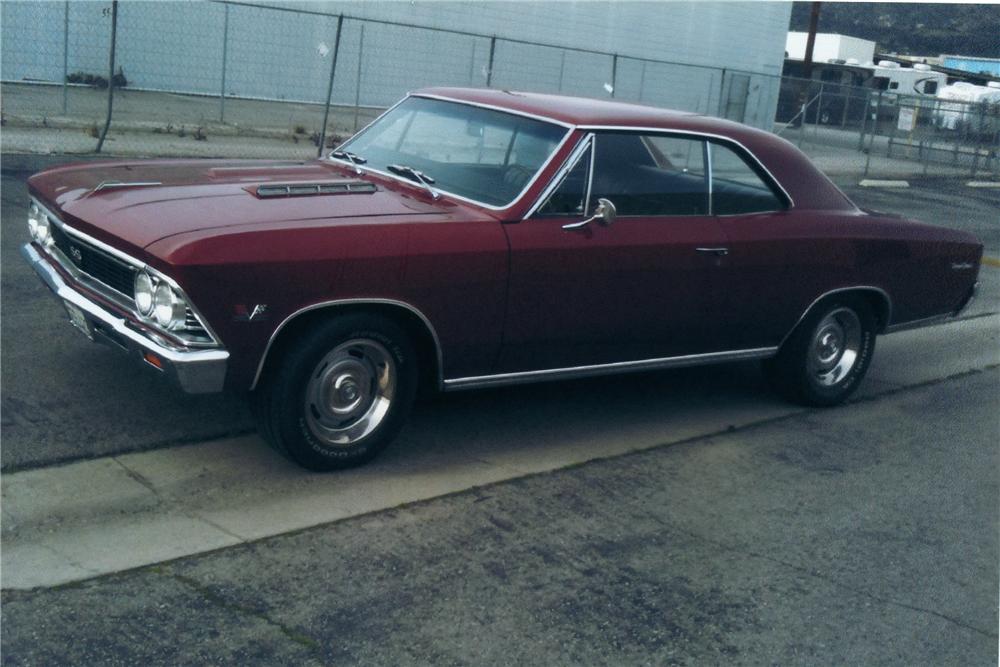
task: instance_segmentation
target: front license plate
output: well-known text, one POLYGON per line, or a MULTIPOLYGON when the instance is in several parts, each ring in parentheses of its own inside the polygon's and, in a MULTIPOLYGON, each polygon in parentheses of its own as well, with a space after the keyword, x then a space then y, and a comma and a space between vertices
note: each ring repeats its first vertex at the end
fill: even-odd
POLYGON ((68 302, 64 301, 64 305, 67 311, 71 324, 85 334, 89 340, 93 340, 94 338, 92 329, 87 320, 82 310, 76 306, 68 302))

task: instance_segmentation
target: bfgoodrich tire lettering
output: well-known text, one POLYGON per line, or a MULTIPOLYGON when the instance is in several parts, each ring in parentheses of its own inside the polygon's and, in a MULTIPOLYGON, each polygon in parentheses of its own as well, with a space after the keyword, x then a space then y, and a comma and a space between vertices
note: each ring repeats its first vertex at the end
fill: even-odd
POLYGON ((768 378, 777 391, 793 401, 814 406, 830 406, 843 402, 856 390, 870 364, 875 345, 875 319, 871 307, 863 298, 843 295, 820 304, 801 322, 773 359, 768 360, 764 366, 768 378))
POLYGON ((417 367, 413 347, 402 329, 389 319, 366 315, 350 315, 331 319, 319 325, 288 345, 276 368, 257 391, 255 411, 261 435, 276 449, 304 467, 314 470, 331 470, 359 465, 372 459, 390 443, 402 427, 411 408, 417 384, 417 367))

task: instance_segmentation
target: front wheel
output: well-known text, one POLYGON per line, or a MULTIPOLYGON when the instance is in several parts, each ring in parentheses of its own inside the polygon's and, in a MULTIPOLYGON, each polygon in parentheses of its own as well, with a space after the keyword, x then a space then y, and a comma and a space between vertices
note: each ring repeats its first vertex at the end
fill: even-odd
POLYGON ((842 297, 821 305, 812 311, 796 328, 775 357, 765 362, 765 371, 773 386, 782 394, 793 401, 814 406, 829 406, 841 403, 854 392, 868 369, 875 347, 875 319, 870 306, 864 300, 854 297, 842 297))
POLYGON ((257 390, 255 412, 261 434, 277 450, 308 469, 320 471, 356 466, 371 460, 390 443, 402 427, 412 404, 417 384, 417 366, 413 348, 403 330, 390 320, 374 316, 351 315, 325 321, 287 346, 276 368, 257 390))

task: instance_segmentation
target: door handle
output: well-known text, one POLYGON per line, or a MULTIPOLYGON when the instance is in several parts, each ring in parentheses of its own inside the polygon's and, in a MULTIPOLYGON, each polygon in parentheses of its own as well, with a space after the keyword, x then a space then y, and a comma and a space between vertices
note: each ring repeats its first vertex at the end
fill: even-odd
POLYGON ((721 257, 729 254, 728 248, 722 247, 699 247, 695 249, 698 253, 710 254, 721 257))

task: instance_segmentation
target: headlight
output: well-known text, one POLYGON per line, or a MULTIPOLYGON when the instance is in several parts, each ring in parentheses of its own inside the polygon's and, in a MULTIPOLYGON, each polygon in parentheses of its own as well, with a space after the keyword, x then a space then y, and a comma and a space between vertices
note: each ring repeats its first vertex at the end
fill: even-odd
POLYGON ((33 202, 29 205, 28 220, 29 231, 33 240, 34 240, 44 247, 50 247, 53 243, 48 218, 38 205, 33 202))
POLYGON ((167 283, 161 282, 154 291, 153 304, 153 314, 157 323, 167 329, 176 329, 184 326, 186 317, 186 303, 167 283))
POLYGON ((140 271, 136 276, 134 283, 134 300, 139 314, 145 317, 152 316, 154 305, 154 287, 153 282, 149 274, 144 271, 140 271))

